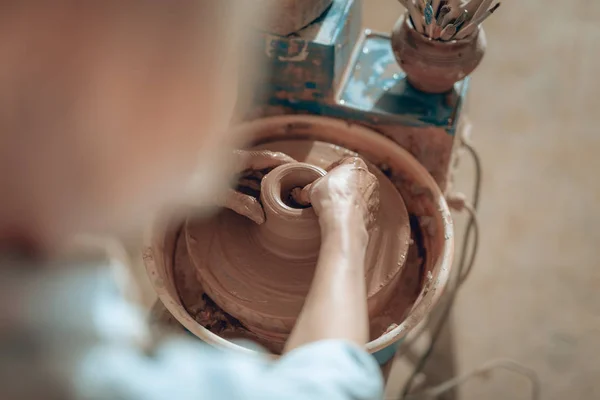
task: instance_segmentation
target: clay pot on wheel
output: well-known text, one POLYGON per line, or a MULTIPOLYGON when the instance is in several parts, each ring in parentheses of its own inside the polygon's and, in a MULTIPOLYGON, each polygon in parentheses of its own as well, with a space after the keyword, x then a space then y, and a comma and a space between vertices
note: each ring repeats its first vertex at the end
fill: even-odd
MULTIPOLYGON (((433 178, 418 161, 405 150, 382 135, 362 126, 339 120, 317 116, 297 115, 286 115, 247 122, 234 128, 239 136, 255 138, 256 147, 278 151, 289 151, 294 158, 317 166, 331 157, 322 157, 331 152, 342 158, 351 149, 362 155, 364 159, 375 165, 384 165, 395 182, 382 180, 401 192, 408 212, 418 218, 427 217, 430 228, 423 237, 424 243, 423 286, 418 297, 406 314, 396 315, 396 309, 386 309, 394 318, 395 325, 384 331, 377 331, 366 347, 382 364, 390 359, 398 346, 416 326, 424 320, 439 302, 451 275, 454 246, 452 219, 443 194, 433 178), (299 140, 289 143, 293 137, 300 138, 310 137, 328 145, 316 146, 309 141, 300 147, 299 140), (413 188, 422 188, 417 194, 413 194, 413 188)), ((250 349, 214 333, 193 318, 183 303, 176 287, 174 269, 175 251, 178 241, 186 248, 180 220, 173 220, 166 215, 157 218, 150 224, 145 239, 143 258, 150 281, 167 310, 188 330, 202 340, 211 345, 249 354, 255 354, 257 349, 250 349)), ((385 288, 390 291, 384 296, 403 297, 402 289, 389 283, 385 288)), ((261 229, 251 221, 240 216, 240 220, 250 229, 261 229)), ((399 241, 381 233, 380 238, 395 243, 399 241)), ((224 212, 221 216, 238 219, 232 213, 224 212)), ((189 231, 188 242, 197 235, 189 231)), ((374 253, 379 253, 381 246, 373 246, 374 253)), ((301 268, 292 267, 291 271, 302 272, 301 268)), ((287 188, 286 181, 282 181, 282 190, 287 188)), ((380 171, 371 171, 381 176, 386 176, 380 171)), ((187 262, 191 263, 190 257, 185 253, 187 262)), ((382 220, 391 222, 391 218, 382 218, 382 220)), ((213 223, 221 222, 213 217, 213 223)), ((211 230, 202 230, 209 235, 211 230)), ((216 272, 224 270, 220 267, 216 272)))
POLYGON ((400 66, 406 74, 408 82, 418 90, 429 93, 442 93, 452 90, 455 83, 463 79, 473 72, 483 58, 487 44, 484 31, 481 27, 471 35, 463 39, 446 42, 429 38, 415 30, 408 16, 404 15, 400 17, 392 32, 391 42, 395 57, 400 66))
MULTIPOLYGON (((346 155, 353 156, 357 154, 328 143, 292 140, 269 143, 267 148, 284 152, 300 162, 279 166, 266 175, 262 181, 260 196, 267 220, 261 226, 226 209, 209 222, 192 217, 187 220, 185 231, 188 252, 206 294, 220 307, 255 335, 270 344, 283 345, 294 326, 312 282, 321 243, 320 228, 317 216, 311 207, 303 207, 294 203, 290 196, 292 189, 305 186, 326 174, 324 168, 346 155)), ((387 177, 373 165, 367 165, 380 181, 379 192, 381 206, 376 216, 376 223, 371 232, 365 258, 365 270, 368 310, 371 317, 379 315, 392 298, 404 267, 410 242, 410 230, 409 217, 401 195, 387 177)), ((254 148, 260 150, 260 145, 254 148)))

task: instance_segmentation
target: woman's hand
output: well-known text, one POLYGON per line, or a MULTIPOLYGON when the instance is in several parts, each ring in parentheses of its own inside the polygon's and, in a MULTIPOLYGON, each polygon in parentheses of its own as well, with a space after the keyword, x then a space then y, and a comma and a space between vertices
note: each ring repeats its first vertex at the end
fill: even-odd
MULTIPOLYGON (((260 191, 260 182, 266 171, 275 167, 295 161, 294 159, 283 153, 268 151, 267 150, 259 151, 235 150, 234 155, 236 166, 236 171, 241 175, 241 185, 256 191, 260 191)), ((226 195, 220 205, 248 218, 260 225, 265 222, 265 216, 263 208, 257 198, 251 195, 240 192, 233 189, 228 189, 226 195)))
POLYGON ((321 228, 321 246, 312 285, 304 304, 302 311, 286 344, 285 352, 311 342, 328 339, 337 339, 346 340, 362 346, 369 340, 369 330, 365 265, 366 251, 368 243, 368 228, 374 221, 379 202, 378 179, 369 172, 365 163, 361 159, 354 157, 341 160, 332 166, 328 174, 295 194, 296 200, 310 201, 318 217, 321 228))
POLYGON ((329 167, 328 174, 305 187, 299 195, 299 202, 310 202, 319 219, 322 229, 343 228, 353 228, 358 227, 366 232, 373 224, 379 207, 379 183, 376 177, 370 173, 364 161, 356 157, 343 159, 329 167))

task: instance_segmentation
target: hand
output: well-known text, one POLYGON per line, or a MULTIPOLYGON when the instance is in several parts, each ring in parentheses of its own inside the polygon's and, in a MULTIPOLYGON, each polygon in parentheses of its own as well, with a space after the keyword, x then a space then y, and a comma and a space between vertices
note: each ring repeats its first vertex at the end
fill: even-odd
POLYGON ((364 161, 356 157, 342 159, 328 168, 328 174, 305 187, 298 196, 298 202, 310 202, 318 217, 322 227, 347 227, 350 219, 359 216, 359 223, 363 229, 369 229, 374 223, 379 206, 379 183, 377 178, 369 172, 364 161))
MULTIPOLYGON (((239 172, 241 177, 240 181, 241 185, 258 192, 260 189, 260 181, 265 174, 265 171, 290 162, 295 162, 295 160, 283 153, 267 151, 268 150, 258 151, 235 150, 234 154, 237 172, 239 172)), ((239 214, 247 217, 256 223, 261 224, 265 222, 265 216, 264 211, 260 203, 256 197, 237 191, 229 188, 223 201, 220 202, 223 207, 230 209, 239 214)))
POLYGON ((286 344, 285 353, 311 342, 327 339, 345 339, 362 346, 369 340, 369 326, 366 281, 366 259, 369 236, 368 227, 373 221, 378 205, 378 179, 369 172, 365 163, 357 157, 342 160, 332 166, 328 174, 292 195, 297 196, 295 200, 309 200, 318 216, 321 229, 321 244, 314 278, 297 322, 286 344))

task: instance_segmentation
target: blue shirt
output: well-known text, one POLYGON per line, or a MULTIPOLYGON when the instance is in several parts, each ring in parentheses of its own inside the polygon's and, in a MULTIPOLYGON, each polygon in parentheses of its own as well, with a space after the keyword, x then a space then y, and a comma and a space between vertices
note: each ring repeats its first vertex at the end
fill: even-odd
POLYGON ((52 399, 169 400, 206 399, 248 400, 253 399, 370 400, 383 399, 383 380, 375 359, 359 346, 339 340, 327 340, 306 345, 292 351, 275 361, 264 355, 241 354, 211 347, 192 337, 174 336, 156 342, 150 340, 143 316, 120 297, 107 268, 89 266, 45 268, 41 269, 3 268, 0 272, 0 399, 52 399))

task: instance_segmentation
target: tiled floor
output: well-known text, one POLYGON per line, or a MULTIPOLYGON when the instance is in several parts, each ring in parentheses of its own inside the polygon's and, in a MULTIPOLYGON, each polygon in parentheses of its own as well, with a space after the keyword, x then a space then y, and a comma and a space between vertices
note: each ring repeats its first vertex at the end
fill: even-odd
MULTIPOLYGON (((460 295, 452 319, 452 340, 456 349, 457 371, 464 372, 492 358, 510 357, 533 367, 541 377, 543 399, 600 399, 600 248, 600 131, 600 79, 595 75, 600 69, 600 2, 593 0, 512 0, 505 1, 500 9, 485 25, 488 38, 488 53, 474 76, 469 105, 469 115, 474 124, 473 140, 484 161, 484 179, 480 217, 483 229, 481 246, 476 268, 460 295)), ((506 372, 497 372, 485 381, 473 380, 459 390, 459 399, 528 399, 528 386, 524 379, 506 372)), ((364 0, 365 25, 376 30, 389 31, 402 8, 395 0, 364 0)), ((468 189, 473 175, 469 163, 464 162, 460 170, 459 187, 468 189)))

